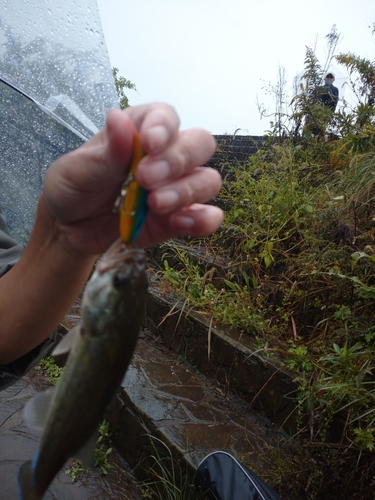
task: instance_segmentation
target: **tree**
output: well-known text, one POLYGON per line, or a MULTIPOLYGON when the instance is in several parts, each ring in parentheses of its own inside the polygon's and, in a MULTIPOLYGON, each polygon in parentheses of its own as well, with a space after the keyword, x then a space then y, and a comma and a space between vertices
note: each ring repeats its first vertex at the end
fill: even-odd
POLYGON ((358 101, 356 124, 362 127, 367 123, 374 123, 375 89, 375 63, 351 53, 347 53, 345 54, 339 54, 336 58, 339 63, 345 66, 349 74, 351 88, 358 101))
POLYGON ((116 66, 112 70, 115 83, 116 89, 120 102, 120 108, 123 109, 130 106, 128 98, 125 94, 124 90, 125 88, 136 91, 136 85, 129 80, 123 77, 118 75, 119 70, 116 66))

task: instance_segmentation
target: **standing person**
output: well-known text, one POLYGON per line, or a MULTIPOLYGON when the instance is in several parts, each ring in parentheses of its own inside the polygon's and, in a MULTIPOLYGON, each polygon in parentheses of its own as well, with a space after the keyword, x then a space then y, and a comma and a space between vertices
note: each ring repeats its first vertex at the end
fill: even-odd
POLYGON ((4 220, 0 217, 0 389, 8 387, 39 361, 54 341, 51 333, 69 310, 88 279, 95 261, 119 236, 119 215, 113 212, 113 207, 127 174, 131 159, 134 133, 138 132, 146 155, 139 164, 137 175, 140 185, 148 190, 148 214, 144 227, 134 243, 140 247, 150 246, 180 235, 208 236, 222 224, 223 214, 219 208, 205 204, 221 189, 221 177, 215 170, 201 167, 214 153, 215 141, 209 133, 198 128, 179 132, 179 119, 174 109, 169 105, 159 103, 130 107, 123 111, 109 110, 105 128, 79 148, 63 156, 53 163, 47 172, 38 205, 35 223, 25 250, 8 236, 4 220))
POLYGON ((325 82, 324 86, 318 88, 318 102, 325 106, 333 112, 334 112, 337 106, 338 101, 339 97, 339 92, 338 88, 333 85, 334 80, 335 82, 335 77, 334 73, 330 72, 325 76, 325 82))
POLYGON ((314 90, 313 99, 309 104, 305 117, 304 133, 315 135, 313 136, 323 137, 332 118, 332 115, 336 109, 339 97, 339 89, 333 85, 335 78, 334 72, 328 72, 325 78, 325 85, 318 87, 314 90), (322 105, 326 109, 321 109, 322 105))

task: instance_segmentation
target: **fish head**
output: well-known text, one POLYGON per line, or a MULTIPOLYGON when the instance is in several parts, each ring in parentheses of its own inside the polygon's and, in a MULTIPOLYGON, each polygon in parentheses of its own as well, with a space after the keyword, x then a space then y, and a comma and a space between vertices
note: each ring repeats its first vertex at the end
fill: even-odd
POLYGON ((147 279, 145 270, 146 266, 146 258, 143 250, 136 248, 126 248, 122 241, 119 240, 104 254, 103 258, 99 261, 95 270, 86 287, 85 291, 86 301, 92 306, 99 308, 103 308, 107 307, 116 308, 116 303, 126 297, 126 300, 135 300, 144 293, 147 288, 147 279))

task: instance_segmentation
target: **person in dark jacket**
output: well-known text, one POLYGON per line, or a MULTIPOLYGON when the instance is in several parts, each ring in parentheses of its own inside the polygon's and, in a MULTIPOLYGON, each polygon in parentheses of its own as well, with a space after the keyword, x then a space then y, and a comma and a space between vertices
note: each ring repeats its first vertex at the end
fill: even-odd
POLYGON ((311 133, 315 136, 323 137, 330 122, 331 122, 332 116, 337 106, 339 97, 339 89, 333 85, 335 78, 334 73, 330 72, 326 76, 324 85, 316 88, 314 95, 314 106, 312 106, 310 112, 306 114, 306 122, 304 128, 304 132, 311 133), (320 105, 324 106, 327 109, 322 112, 318 111, 320 105), (318 104, 318 109, 314 108, 318 104))
POLYGON ((319 87, 318 92, 318 102, 325 106, 333 112, 334 112, 337 106, 338 101, 339 97, 339 92, 338 88, 333 85, 334 80, 335 82, 335 76, 333 72, 328 72, 325 78, 325 86, 319 87))

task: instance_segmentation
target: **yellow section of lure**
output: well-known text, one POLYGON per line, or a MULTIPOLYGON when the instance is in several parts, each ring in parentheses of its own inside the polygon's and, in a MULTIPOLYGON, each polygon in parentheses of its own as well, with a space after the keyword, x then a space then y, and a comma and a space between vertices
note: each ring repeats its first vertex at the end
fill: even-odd
POLYGON ((133 242, 136 238, 141 230, 145 221, 147 214, 147 196, 148 192, 140 186, 137 180, 137 169, 140 161, 145 155, 141 145, 139 134, 137 132, 134 136, 132 161, 127 178, 122 186, 121 193, 119 200, 116 204, 116 208, 120 211, 120 237, 125 244, 133 242))

